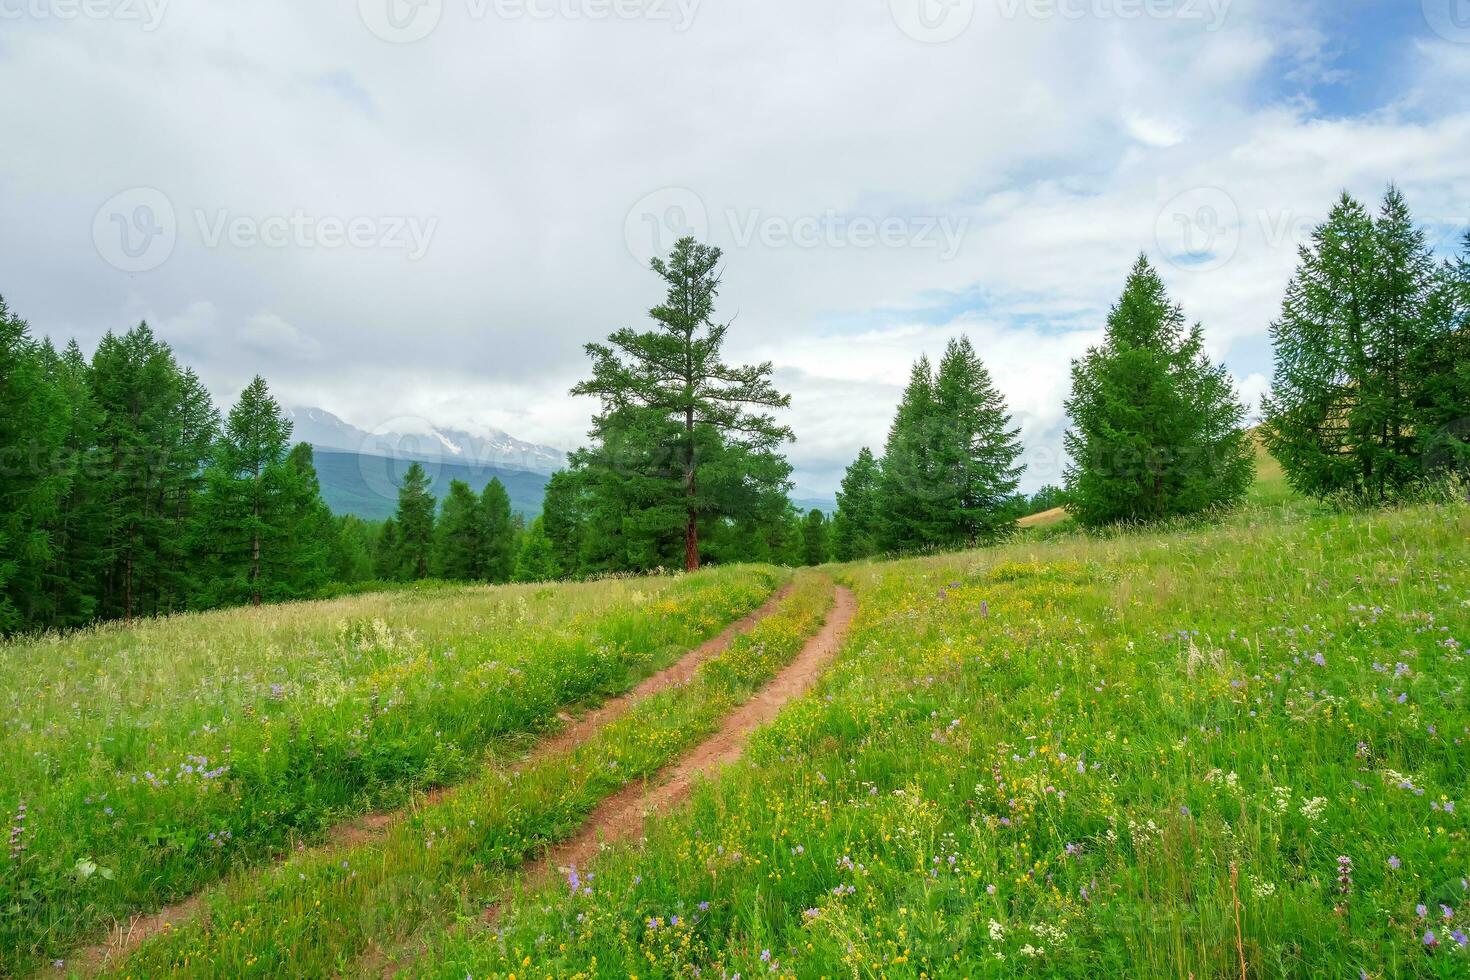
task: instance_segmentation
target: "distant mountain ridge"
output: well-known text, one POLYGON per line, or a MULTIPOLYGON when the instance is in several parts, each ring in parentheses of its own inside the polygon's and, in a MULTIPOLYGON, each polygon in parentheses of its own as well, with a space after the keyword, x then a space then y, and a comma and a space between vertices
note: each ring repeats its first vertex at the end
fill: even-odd
POLYGON ((405 417, 389 420, 371 432, 353 426, 327 410, 316 407, 297 407, 285 411, 293 426, 293 441, 308 443, 319 449, 432 463, 441 462, 463 468, 518 469, 547 476, 567 467, 567 454, 559 449, 518 439, 500 430, 489 429, 477 434, 454 429, 441 428, 424 419, 405 417))

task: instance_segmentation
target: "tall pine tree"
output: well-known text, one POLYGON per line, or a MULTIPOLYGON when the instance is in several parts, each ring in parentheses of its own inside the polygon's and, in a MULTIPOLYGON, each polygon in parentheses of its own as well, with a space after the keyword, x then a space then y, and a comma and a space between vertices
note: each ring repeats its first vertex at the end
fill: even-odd
POLYGON ((452 581, 474 581, 482 577, 486 551, 485 523, 480 500, 467 483, 459 480, 451 480, 449 491, 442 503, 440 516, 436 526, 436 544, 435 573, 438 577, 452 581))
POLYGON ((1126 521, 1150 522, 1234 504, 1243 497, 1253 477, 1254 453, 1243 424, 1246 413, 1224 368, 1211 363, 1204 353, 1201 327, 1188 328, 1181 308, 1169 301, 1163 282, 1144 256, 1139 256, 1120 299, 1109 314, 1104 344, 1072 363, 1073 389, 1066 406, 1072 422, 1064 442, 1071 459, 1066 472, 1069 506, 1083 525, 1097 526, 1126 521))
POLYGON ((933 468, 943 492, 935 500, 940 537, 935 543, 948 546, 991 543, 1014 529, 1016 515, 1009 503, 1017 488, 1023 467, 1016 463, 1022 451, 1018 429, 1012 427, 1006 403, 968 339, 963 336, 949 343, 934 381, 937 418, 932 430, 933 468))
MULTIPOLYGON (((584 465, 603 469, 602 489, 617 491, 607 480, 624 477, 628 489, 641 497, 636 508, 624 510, 622 523, 636 526, 678 518, 682 531, 685 568, 699 568, 699 518, 716 507, 699 485, 701 454, 722 443, 734 443, 752 456, 774 456, 781 443, 794 437, 788 428, 776 422, 769 410, 789 407, 790 398, 777 392, 770 380, 771 364, 731 367, 719 357, 729 326, 711 321, 719 285, 720 250, 685 237, 676 244, 668 261, 656 258, 651 267, 667 286, 666 301, 649 312, 657 328, 646 333, 624 328, 611 336, 607 344, 589 344, 586 349, 593 362, 593 377, 575 387, 572 394, 599 397, 603 408, 594 418, 594 451, 580 457, 584 465)), ((766 467, 754 472, 781 473, 776 485, 765 489, 785 492, 789 469, 766 467)))
POLYGON ((484 540, 479 578, 494 583, 509 582, 514 575, 517 545, 517 534, 508 491, 496 477, 488 483, 482 493, 480 503, 480 517, 484 540))

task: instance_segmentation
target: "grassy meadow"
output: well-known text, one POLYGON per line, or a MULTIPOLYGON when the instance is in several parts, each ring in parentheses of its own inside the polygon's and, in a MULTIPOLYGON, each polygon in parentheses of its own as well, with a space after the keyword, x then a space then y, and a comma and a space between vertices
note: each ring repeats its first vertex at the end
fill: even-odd
POLYGON ((1373 514, 1331 514, 1300 507, 1253 507, 1218 527, 1093 539, 1077 537, 966 554, 844 568, 838 576, 859 594, 859 617, 843 655, 819 689, 760 735, 746 761, 703 787, 685 811, 656 825, 646 845, 606 852, 590 891, 557 882, 520 901, 495 932, 468 928, 435 939, 413 969, 438 977, 729 977, 1470 976, 1470 850, 1465 831, 1470 724, 1465 651, 1470 625, 1470 507, 1420 507, 1373 514))
POLYGON ((1470 507, 1462 504, 1352 513, 1303 504, 1269 468, 1245 508, 1216 522, 1091 537, 1054 524, 995 549, 797 572, 735 567, 685 577, 565 586, 426 590, 168 620, 10 646, 0 658, 5 733, 0 798, 19 844, 3 877, 4 971, 195 977, 355 976, 496 977, 1456 977, 1470 975, 1470 848, 1466 825, 1470 727, 1470 507), (548 847, 572 837, 600 802, 667 769, 796 656, 828 615, 835 580, 857 594, 858 618, 822 683, 754 737, 743 761, 697 786, 689 803, 651 821, 645 842, 609 846, 587 867, 537 873, 548 847), (756 606, 786 580, 793 586, 772 612, 683 683, 643 699, 578 745, 522 759, 562 711, 626 689, 756 606), (198 894, 193 914, 114 959, 75 954, 117 916, 198 894), (291 851, 346 815, 409 804, 380 835, 291 851))
POLYGON ((734 568, 685 577, 611 581, 561 587, 441 588, 165 619, 0 647, 0 810, 7 822, 9 852, 0 874, 0 972, 14 972, 65 954, 119 917, 189 895, 233 869, 249 868, 350 815, 406 802, 416 790, 454 784, 480 769, 486 750, 556 726, 558 712, 626 688, 759 605, 785 575, 770 568, 734 568))

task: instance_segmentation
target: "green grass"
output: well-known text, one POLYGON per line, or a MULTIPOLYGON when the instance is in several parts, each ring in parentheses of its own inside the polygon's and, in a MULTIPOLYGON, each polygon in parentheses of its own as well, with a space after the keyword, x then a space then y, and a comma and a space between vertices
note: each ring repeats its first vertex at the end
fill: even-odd
POLYGON ((0 807, 13 844, 0 870, 0 973, 14 973, 96 935, 117 917, 191 894, 233 869, 255 865, 350 814, 402 803, 417 789, 457 782, 478 769, 487 747, 548 728, 560 710, 625 688, 758 605, 782 576, 772 568, 714 570, 694 576, 553 587, 445 588, 168 619, 0 647, 0 807))
POLYGON ((422 938, 473 920, 511 884, 522 862, 572 834, 598 802, 628 783, 651 776, 714 731, 721 718, 792 658, 821 623, 831 602, 831 582, 819 575, 803 574, 777 611, 700 669, 695 681, 648 698, 574 750, 537 761, 516 775, 509 766, 493 766, 440 803, 419 809, 380 841, 305 854, 272 871, 241 875, 208 897, 204 914, 181 929, 148 942, 115 970, 121 975, 143 977, 170 975, 230 977, 311 976, 377 971, 394 950, 412 950, 422 938))
POLYGON ((858 566, 844 573, 860 599, 860 616, 842 657, 814 696, 797 703, 756 739, 746 761, 697 791, 687 810, 661 823, 645 845, 605 852, 590 896, 552 885, 514 904, 499 935, 453 935, 431 942, 415 968, 426 976, 884 976, 1239 977, 1243 958, 1250 976, 1470 976, 1462 932, 1470 931, 1470 849, 1467 844, 1470 712, 1464 644, 1470 643, 1470 507, 1418 507, 1372 514, 1330 514, 1302 505, 1248 509, 1217 528, 1021 544, 989 552, 858 566))

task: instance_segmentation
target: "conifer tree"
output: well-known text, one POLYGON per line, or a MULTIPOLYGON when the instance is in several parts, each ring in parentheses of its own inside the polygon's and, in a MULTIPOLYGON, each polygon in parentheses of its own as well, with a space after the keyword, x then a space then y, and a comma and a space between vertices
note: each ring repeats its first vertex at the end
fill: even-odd
POLYGON ((552 475, 548 481, 545 492, 542 513, 542 528, 550 542, 558 575, 579 575, 583 569, 582 552, 586 521, 587 496, 585 474, 577 470, 563 470, 552 475))
POLYGON ((829 559, 829 533, 828 522, 824 513, 819 509, 811 509, 805 518, 802 530, 803 564, 810 566, 825 564, 829 559))
POLYGON ((1253 480, 1253 450, 1244 428, 1245 412, 1223 367, 1213 365, 1204 354, 1201 327, 1186 328, 1183 310, 1170 302, 1163 283, 1145 257, 1139 256, 1121 298, 1109 314, 1104 343, 1072 364, 1073 389, 1066 406, 1072 421, 1064 442, 1072 460, 1065 472, 1069 505, 1082 525, 1097 526, 1126 521, 1155 521, 1237 503, 1253 480))
POLYGON ((967 337, 950 341, 939 367, 934 384, 936 419, 931 436, 932 467, 941 490, 934 499, 938 536, 934 543, 949 546, 992 542, 1013 530, 1016 515, 1010 504, 1024 467, 1016 465, 1022 449, 1003 398, 967 337))
POLYGON ((931 450, 934 433, 938 425, 938 411, 932 366, 927 356, 921 356, 912 368, 910 378, 890 428, 881 465, 881 482, 878 507, 880 539, 884 549, 898 551, 924 547, 939 538, 939 525, 933 499, 939 480, 931 450))
POLYGON ((1433 408, 1453 368, 1441 356, 1453 333, 1443 270, 1436 266, 1423 232, 1415 227, 1401 192, 1391 186, 1376 219, 1346 192, 1300 254, 1300 266, 1288 287, 1280 318, 1271 327, 1277 362, 1271 392, 1266 402, 1265 441, 1295 489, 1314 496, 1343 494, 1372 503, 1389 500, 1424 478, 1424 437, 1435 430, 1433 408))
POLYGON ((879 497, 881 473, 878 463, 869 448, 863 446, 857 458, 847 469, 837 496, 838 510, 832 524, 832 545, 835 556, 839 561, 851 561, 877 554, 880 528, 879 497))
MULTIPOLYGON (((771 364, 731 367, 719 357, 729 327, 711 321, 719 284, 720 250, 685 237, 676 244, 668 261, 656 258, 651 266, 668 287, 666 301, 649 312, 658 327, 646 333, 623 328, 602 344, 589 344, 586 349, 593 362, 593 377, 573 388, 573 394, 599 397, 603 408, 594 418, 593 439, 598 445, 582 458, 582 465, 603 469, 599 487, 612 492, 622 489, 641 497, 640 507, 623 509, 620 524, 646 525, 678 517, 682 532, 685 568, 699 568, 698 527, 701 515, 713 509, 698 480, 702 448, 723 441, 736 443, 752 454, 774 455, 781 442, 794 438, 790 430, 776 422, 769 410, 789 407, 789 399, 771 385, 771 364), (624 479, 621 487, 610 484, 614 473, 624 479)), ((779 491, 787 489, 783 474, 779 491)))
POLYGON ((74 340, 52 363, 53 380, 61 394, 65 435, 57 466, 66 486, 50 529, 51 559, 46 572, 44 614, 37 616, 37 624, 50 628, 64 628, 84 625, 95 619, 104 557, 102 546, 104 505, 90 476, 101 470, 97 440, 100 416, 92 394, 90 366, 74 340))
POLYGON ((482 577, 486 558, 485 521, 480 500, 467 483, 454 479, 449 486, 449 491, 442 503, 440 517, 436 526, 436 550, 435 573, 438 577, 453 581, 474 581, 482 577))
POLYGON ((494 583, 509 582, 514 574, 517 544, 516 533, 509 495, 503 484, 496 478, 489 482, 482 493, 480 502, 481 522, 484 539, 484 547, 479 578, 494 583))
POLYGON ((430 479, 420 463, 414 460, 406 471, 399 489, 399 496, 395 525, 396 535, 397 565, 403 577, 413 580, 427 579, 432 558, 436 502, 430 491, 430 479))
POLYGON ((1413 359, 1412 375, 1419 380, 1419 446, 1427 476, 1434 481, 1454 473, 1470 481, 1470 233, 1466 233, 1461 254, 1443 265, 1428 314, 1439 327, 1423 338, 1413 359))
POLYGON ((383 523, 376 536, 372 558, 373 571, 376 578, 383 581, 399 581, 403 576, 403 561, 398 524, 394 519, 390 518, 383 523))
POLYGON ((286 520, 287 538, 285 545, 287 561, 283 576, 289 597, 303 597, 315 594, 334 579, 334 557, 338 525, 332 513, 321 497, 319 480, 314 461, 314 450, 309 443, 297 443, 286 458, 288 495, 286 520))
POLYGON ((208 604, 246 602, 259 607, 264 599, 278 600, 290 596, 289 573, 293 560, 292 520, 296 506, 292 476, 287 460, 292 426, 262 380, 258 375, 243 391, 227 417, 208 476, 208 492, 201 524, 200 544, 211 549, 216 562, 208 604))
POLYGON ((554 581, 558 574, 552 542, 545 532, 542 518, 536 518, 522 536, 516 559, 513 581, 526 583, 554 581))
POLYGON ((42 349, 30 338, 27 324, 12 314, 0 298, 0 633, 35 624, 43 574, 53 556, 51 536, 47 533, 67 489, 65 473, 57 473, 56 462, 66 434, 62 423, 65 413, 60 390, 53 384, 42 349))

